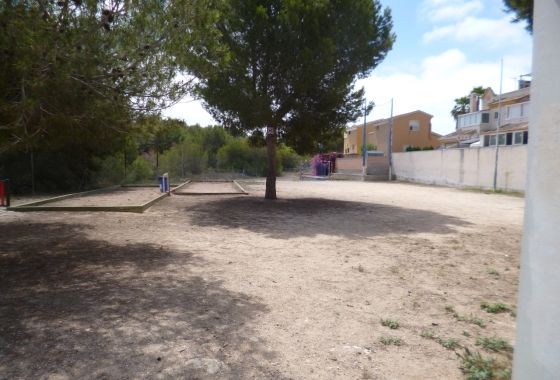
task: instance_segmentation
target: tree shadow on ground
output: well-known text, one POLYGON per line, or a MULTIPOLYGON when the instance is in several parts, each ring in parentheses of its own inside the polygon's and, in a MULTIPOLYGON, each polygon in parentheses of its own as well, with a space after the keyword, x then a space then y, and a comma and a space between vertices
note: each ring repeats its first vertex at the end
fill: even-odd
POLYGON ((268 310, 262 301, 225 289, 219 281, 208 281, 193 273, 193 269, 206 263, 187 252, 172 251, 148 244, 112 245, 107 242, 87 239, 85 232, 87 225, 75 225, 15 222, 1 226, 0 237, 3 246, 0 256, 0 379, 210 379, 285 378, 272 367, 275 355, 266 351, 266 342, 256 338, 250 323, 268 310), (187 359, 208 358, 221 362, 220 373, 209 374, 206 367, 199 369, 186 365, 187 359))
POLYGON ((273 238, 283 239, 293 237, 305 236, 309 237, 322 234, 349 238, 356 237, 372 237, 390 234, 428 233, 439 234, 448 234, 456 232, 455 227, 472 225, 471 223, 456 217, 442 214, 432 211, 414 209, 388 205, 353 201, 347 201, 318 198, 287 199, 272 201, 250 196, 241 198, 237 197, 224 197, 220 198, 202 197, 198 198, 196 203, 185 208, 186 214, 190 216, 190 223, 203 227, 212 226, 227 228, 241 228, 273 238))

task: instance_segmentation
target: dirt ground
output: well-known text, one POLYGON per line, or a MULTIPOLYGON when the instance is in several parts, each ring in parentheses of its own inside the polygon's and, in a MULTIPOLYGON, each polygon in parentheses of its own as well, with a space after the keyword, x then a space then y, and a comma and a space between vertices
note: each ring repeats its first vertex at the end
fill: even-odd
POLYGON ((454 351, 419 335, 419 331, 435 331, 440 338, 459 338, 463 347, 473 348, 476 337, 503 337, 514 343, 515 318, 508 313, 490 314, 480 308, 479 301, 503 302, 515 310, 524 198, 402 183, 368 183, 345 181, 278 181, 278 201, 264 201, 264 181, 240 182, 250 196, 172 196, 142 213, 0 212, 0 379, 463 379, 454 351), (399 321, 400 328, 393 330, 380 324, 380 318, 399 321), (403 345, 383 345, 380 338, 401 337, 403 345), (468 322, 474 316, 482 318, 485 328, 468 322), (444 308, 450 304, 462 321, 444 308))
POLYGON ((65 199, 43 205, 44 206, 124 206, 141 205, 161 195, 158 187, 142 187, 138 188, 134 187, 125 187, 107 191, 91 193, 90 194, 79 197, 65 199))
POLYGON ((212 182, 203 181, 199 182, 195 182, 193 181, 178 190, 177 189, 177 193, 190 193, 194 194, 201 193, 231 193, 233 194, 242 192, 231 181, 225 182, 212 181, 212 182))

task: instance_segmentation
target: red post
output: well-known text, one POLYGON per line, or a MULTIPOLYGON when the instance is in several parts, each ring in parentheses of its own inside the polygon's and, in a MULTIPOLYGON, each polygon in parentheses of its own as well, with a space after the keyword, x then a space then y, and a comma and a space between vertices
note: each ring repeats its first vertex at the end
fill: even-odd
POLYGON ((5 186, 3 181, 0 181, 0 206, 5 206, 5 200, 4 202, 5 192, 5 186))

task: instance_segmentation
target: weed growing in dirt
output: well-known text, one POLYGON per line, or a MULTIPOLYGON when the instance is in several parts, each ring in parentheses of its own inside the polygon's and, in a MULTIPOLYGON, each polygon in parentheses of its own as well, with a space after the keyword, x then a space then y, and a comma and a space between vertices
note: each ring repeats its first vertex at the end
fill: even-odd
POLYGON ((473 353, 467 349, 465 349, 464 355, 456 354, 461 360, 461 366, 460 368, 467 376, 465 380, 477 380, 481 379, 496 380, 507 380, 511 379, 511 363, 502 362, 492 358, 483 358, 478 351, 473 353))
POLYGON ((416 300, 415 299, 412 303, 412 305, 414 308, 419 307, 420 307, 420 303, 416 300))
POLYGON ((455 312, 455 310, 453 306, 451 305, 445 305, 444 310, 445 308, 446 313, 451 313, 455 312))
POLYGON ((470 337, 471 334, 467 331, 463 330, 462 334, 467 337, 470 337))
POLYGON ((505 271, 509 271, 510 270, 508 266, 507 268, 506 266, 505 271))
POLYGON ((493 269, 490 269, 486 272, 489 274, 499 276, 499 272, 497 270, 493 269))
POLYGON ((481 300, 480 303, 481 308, 485 310, 486 312, 491 313, 499 313, 506 312, 512 310, 505 304, 500 302, 493 304, 489 303, 485 300, 481 300))
POLYGON ((436 341, 444 347, 448 349, 454 349, 459 346, 460 346, 460 340, 456 338, 449 338, 445 340, 440 338, 436 341))
POLYGON ((400 324, 396 321, 389 319, 381 319, 381 324, 392 329, 398 329, 400 326, 400 324))
POLYGON ((445 296, 441 296, 440 299, 444 301, 447 299, 445 296))
POLYGON ((358 269, 358 271, 362 273, 365 272, 365 268, 360 264, 357 269, 358 269))
POLYGON ((428 247, 431 249, 435 249, 435 246, 431 245, 433 246, 428 247))
POLYGON ((471 276, 469 276, 469 279, 475 279, 471 276))
POLYGON ((393 267, 390 269, 391 273, 394 273, 395 274, 399 272, 398 268, 397 267, 393 267))
POLYGON ((429 339, 435 339, 436 335, 436 332, 432 330, 433 331, 420 331, 419 335, 424 338, 429 339))
POLYGON ((465 317, 464 316, 460 316, 456 311, 454 314, 453 312, 453 317, 455 318, 459 321, 464 321, 465 319, 465 317))
POLYGON ((512 352, 513 348, 506 339, 494 337, 488 338, 477 338, 474 345, 481 346, 487 352, 493 351, 494 352, 498 352, 502 351, 507 352, 512 352))
POLYGON ((481 327, 485 327, 486 326, 483 319, 480 318, 471 314, 470 319, 469 317, 468 322, 472 323, 473 324, 477 325, 481 327))
POLYGON ((509 314, 510 316, 514 317, 518 316, 517 315, 515 311, 511 311, 509 314))
POLYGON ((380 340, 382 344, 387 345, 393 345, 400 346, 403 342, 401 338, 395 337, 381 337, 380 340))

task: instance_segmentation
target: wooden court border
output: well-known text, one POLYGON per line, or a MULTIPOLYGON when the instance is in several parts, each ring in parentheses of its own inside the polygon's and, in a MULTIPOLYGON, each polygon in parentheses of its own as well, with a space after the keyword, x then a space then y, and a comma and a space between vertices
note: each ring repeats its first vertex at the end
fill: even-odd
MULTIPOLYGON (((148 185, 144 186, 140 185, 118 185, 105 188, 55 197, 39 201, 28 203, 21 205, 8 207, 7 210, 21 212, 46 211, 93 212, 132 212, 141 213, 171 194, 163 193, 157 197, 149 201, 139 205, 119 206, 42 206, 42 205, 55 202, 66 199, 81 197, 88 195, 114 190, 119 188, 136 187, 159 187, 159 185, 148 185)), ((172 192, 186 185, 190 181, 188 181, 170 190, 172 192)))
POLYGON ((204 180, 198 181, 189 181, 185 183, 173 190, 172 189, 172 194, 176 195, 187 196, 215 195, 248 195, 249 193, 240 185, 234 180, 222 181, 224 180, 204 180), (220 193, 177 193, 173 191, 192 183, 203 183, 205 182, 217 182, 221 183, 228 182, 232 183, 239 191, 234 193, 232 192, 220 193))

